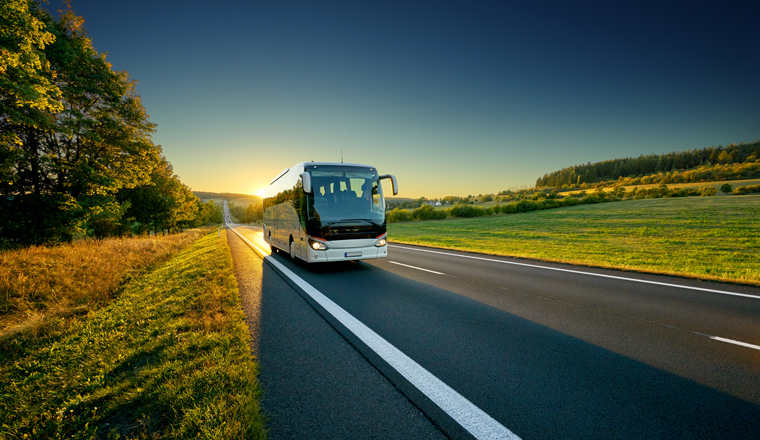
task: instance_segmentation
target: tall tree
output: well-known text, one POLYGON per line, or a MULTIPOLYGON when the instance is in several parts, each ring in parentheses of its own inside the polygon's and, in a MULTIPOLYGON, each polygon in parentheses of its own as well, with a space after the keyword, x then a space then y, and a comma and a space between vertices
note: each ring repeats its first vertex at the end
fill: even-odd
MULTIPOLYGON (((4 107, 3 139, 14 139, 14 147, 2 150, 12 152, 4 155, 7 181, 0 182, 0 193, 4 198, 0 211, 0 235, 24 243, 38 243, 68 241, 77 233, 86 233, 88 220, 94 221, 106 211, 117 216, 124 212, 115 196, 119 189, 134 187, 149 181, 151 172, 158 160, 161 149, 150 140, 156 126, 150 122, 135 89, 135 85, 126 72, 115 72, 102 54, 95 50, 83 26, 84 20, 68 8, 57 20, 41 9, 29 7, 28 12, 45 27, 31 26, 54 36, 38 55, 44 56, 43 66, 48 66, 60 94, 59 106, 20 106, 15 113, 4 107)), ((12 102, 15 95, 3 91, 3 102, 12 102)))

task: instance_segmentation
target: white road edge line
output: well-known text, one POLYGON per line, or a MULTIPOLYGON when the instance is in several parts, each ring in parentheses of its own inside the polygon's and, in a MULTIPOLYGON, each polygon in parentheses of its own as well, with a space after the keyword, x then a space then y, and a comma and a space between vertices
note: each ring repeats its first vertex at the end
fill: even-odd
POLYGON ((441 275, 446 275, 443 273, 426 269, 413 266, 397 262, 392 261, 388 261, 389 263, 398 265, 423 271, 441 275))
POLYGON ((530 267, 556 271, 594 276, 598 277, 616 279, 642 283, 673 287, 691 290, 695 290, 756 299, 760 299, 760 296, 710 289, 658 282, 594 273, 565 269, 522 263, 500 260, 496 259, 463 255, 423 249, 418 249, 404 246, 392 245, 388 245, 392 247, 414 251, 425 252, 443 255, 480 260, 520 266, 530 267))
POLYGON ((519 437, 439 379, 351 315, 320 292, 234 229, 230 228, 266 261, 274 266, 302 289, 343 325, 430 399, 467 431, 477 439, 502 439, 519 440, 519 437))
POLYGON ((760 350, 760 346, 747 343, 730 339, 720 337, 716 336, 710 336, 710 339, 717 340, 715 341, 720 341, 732 344, 746 347, 751 348, 756 350, 760 350))

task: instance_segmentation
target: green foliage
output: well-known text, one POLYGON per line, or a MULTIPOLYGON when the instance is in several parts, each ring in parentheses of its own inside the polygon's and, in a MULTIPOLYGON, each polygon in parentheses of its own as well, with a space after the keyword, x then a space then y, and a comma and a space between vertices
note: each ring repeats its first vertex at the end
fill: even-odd
POLYGON ((443 219, 445 219, 448 215, 446 211, 442 210, 435 210, 432 206, 428 205, 424 205, 419 208, 415 209, 412 213, 412 217, 417 220, 443 219))
POLYGON ((635 158, 616 159, 592 164, 578 165, 547 174, 536 180, 536 187, 556 187, 580 185, 584 183, 607 182, 621 186, 652 183, 677 183, 754 178, 760 176, 760 164, 755 163, 760 154, 760 140, 745 144, 731 144, 727 146, 710 147, 658 155, 654 154, 635 158), (652 179, 645 181, 644 175, 653 175, 652 179), (702 170, 697 172, 680 171, 682 170, 702 170), (740 164, 748 165, 744 167, 730 166, 740 164), (631 183, 635 179, 640 179, 639 183, 631 183))
POLYGON ((700 195, 703 196, 713 196, 717 194, 717 189, 713 187, 705 187, 700 190, 700 195))
POLYGON ((737 188, 733 190, 733 194, 740 195, 744 195, 752 193, 760 193, 760 184, 756 185, 744 186, 737 187, 737 188))
POLYGON ((396 208, 386 213, 386 222, 400 222, 411 221, 413 218, 412 213, 406 209, 396 208))
MULTIPOLYGON (((56 77, 44 52, 45 48, 55 42, 56 36, 47 29, 45 21, 49 19, 34 0, 4 0, 0 4, 0 112, 5 118, 4 124, 30 124, 37 127, 37 121, 29 112, 60 112, 63 108, 60 100, 61 92, 55 83, 56 77)), ((16 144, 18 140, 13 133, 3 130, 0 142, 16 144)))
POLYGON ((561 200, 562 207, 563 206, 574 206, 581 203, 578 199, 571 196, 567 196, 561 200))
POLYGON ((263 219, 263 203, 259 203, 257 204, 250 204, 245 208, 241 206, 237 206, 234 204, 228 204, 230 211, 232 216, 238 219, 239 222, 244 223, 251 223, 263 219))
POLYGON ((720 189, 723 193, 728 194, 732 192, 732 185, 731 185, 727 183, 720 187, 720 189))
POLYGON ((210 201, 205 204, 208 213, 210 213, 209 220, 212 223, 221 223, 224 221, 223 216, 222 208, 214 203, 213 201, 210 201))
POLYGON ((197 199, 167 168, 167 162, 151 138, 155 130, 127 73, 113 71, 105 56, 95 51, 83 25, 84 21, 67 7, 56 19, 30 0, 8 0, 0 4, 0 60, 0 201, 0 239, 12 245, 23 245, 68 242, 77 234, 92 234, 99 237, 129 233, 132 221, 139 221, 142 232, 149 228, 177 230, 196 223, 199 212, 197 199), (136 188, 152 194, 140 196, 137 190, 129 194, 122 193, 136 188))
POLYGON ((486 210, 482 208, 465 204, 458 204, 448 210, 449 215, 453 217, 476 217, 483 216, 487 215, 486 210))

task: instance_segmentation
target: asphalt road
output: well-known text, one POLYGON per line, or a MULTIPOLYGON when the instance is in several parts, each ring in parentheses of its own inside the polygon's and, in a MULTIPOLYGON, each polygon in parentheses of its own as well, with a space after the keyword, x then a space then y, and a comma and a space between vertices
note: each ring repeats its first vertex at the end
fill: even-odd
MULTIPOLYGON (((743 438, 760 438, 760 321, 760 289, 655 276, 403 246, 391 245, 388 259, 343 264, 311 265, 293 263, 279 253, 271 256, 493 418, 523 439, 578 438, 743 438), (740 293, 746 297, 698 289, 740 293)), ((326 320, 431 419, 453 437, 460 434, 439 411, 343 329, 327 315, 326 320)), ((263 245, 260 235, 254 229, 238 228, 246 237, 263 245)), ((312 308, 325 314, 316 304, 312 308)))

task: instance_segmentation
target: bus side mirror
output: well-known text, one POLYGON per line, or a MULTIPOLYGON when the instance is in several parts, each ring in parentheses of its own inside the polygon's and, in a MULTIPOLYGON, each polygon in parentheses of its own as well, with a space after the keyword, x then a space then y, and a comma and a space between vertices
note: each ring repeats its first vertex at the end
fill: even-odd
POLYGON ((388 179, 392 180, 391 181, 393 193, 394 196, 398 194, 398 186, 397 181, 395 176, 391 175, 383 175, 379 177, 379 180, 388 179))
POLYGON ((301 180, 302 180, 303 190, 305 194, 309 194, 312 192, 312 188, 310 174, 306 172, 300 174, 301 180))

